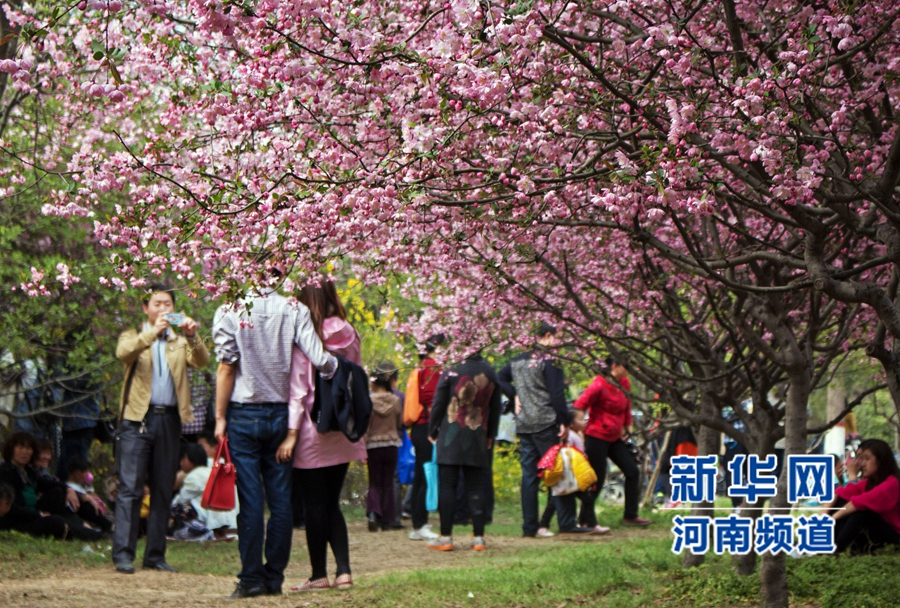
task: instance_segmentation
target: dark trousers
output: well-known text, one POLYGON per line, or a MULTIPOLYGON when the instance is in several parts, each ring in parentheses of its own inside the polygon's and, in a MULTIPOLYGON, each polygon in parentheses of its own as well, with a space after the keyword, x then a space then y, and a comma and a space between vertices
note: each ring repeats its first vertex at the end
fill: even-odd
POLYGON ((63 517, 56 515, 49 515, 44 517, 25 518, 25 517, 12 521, 8 521, 8 517, 0 518, 0 530, 14 530, 37 537, 51 537, 61 541, 70 538, 68 525, 66 521, 63 517))
MULTIPOLYGON (((539 525, 540 528, 549 528, 553 517, 556 513, 556 501, 553 500, 552 492, 548 487, 548 501, 540 520, 539 525)), ((584 503, 584 492, 577 492, 572 495, 582 501, 582 507, 584 503)), ((579 521, 583 526, 583 521, 579 521)), ((583 508, 581 512, 585 512, 583 508)))
MULTIPOLYGON (((45 512, 64 520, 68 528, 67 538, 89 541, 98 540, 101 536, 102 532, 86 527, 84 522, 96 518, 92 506, 87 503, 81 503, 78 512, 73 512, 66 502, 66 490, 62 488, 56 488, 50 491, 43 493, 36 503, 36 510, 45 512)), ((104 532, 109 531, 112 523, 101 516, 100 519, 104 522, 100 529, 104 532)), ((53 529, 59 529, 54 524, 53 529)))
POLYGON ((458 482, 461 475, 465 486, 473 525, 473 532, 475 536, 484 536, 485 521, 483 487, 484 468, 467 466, 451 465, 439 465, 439 504, 441 536, 451 536, 456 510, 456 491, 458 482))
MULTIPOLYGON (((835 526, 835 536, 836 554, 845 551, 848 547, 852 547, 854 552, 869 554, 875 549, 886 544, 900 544, 900 534, 878 514, 872 511, 866 510, 864 511, 857 511, 836 521, 835 526)), ((848 501, 840 498, 835 505, 839 508, 843 507, 848 501)))
POLYGON ((347 527, 340 506, 340 499, 343 483, 350 464, 346 463, 317 469, 294 469, 296 478, 300 483, 306 517, 306 535, 309 555, 312 568, 312 580, 327 577, 326 561, 327 548, 330 544, 337 566, 336 576, 351 573, 349 558, 349 541, 347 527))
POLYGON ((68 477, 68 471, 67 466, 70 459, 76 456, 83 458, 87 460, 89 456, 89 450, 95 436, 95 428, 91 427, 74 431, 63 431, 62 435, 61 450, 60 456, 57 463, 57 472, 56 476, 62 481, 67 481, 68 477))
POLYGON ((376 514, 384 525, 394 521, 396 513, 394 486, 394 476, 396 469, 398 454, 398 449, 395 445, 386 447, 367 449, 367 456, 369 480, 367 499, 367 512, 376 514))
POLYGON ((305 512, 302 488, 300 469, 293 469, 292 474, 291 503, 292 507, 293 525, 294 528, 300 528, 306 526, 305 512))
POLYGON ((174 483, 179 461, 181 421, 176 407, 171 407, 166 414, 154 414, 151 408, 145 418, 145 432, 140 432, 141 423, 126 420, 122 421, 117 449, 117 467, 119 478, 119 492, 116 504, 116 526, 114 531, 112 556, 114 561, 133 561, 135 557, 141 507, 145 483, 150 487, 150 511, 147 523, 147 540, 143 561, 144 565, 152 566, 165 561, 167 523, 174 490, 174 483))
POLYGON ((277 449, 287 435, 287 406, 245 404, 239 407, 231 402, 227 414, 227 428, 230 453, 236 469, 237 485, 240 509, 237 519, 242 570, 238 575, 244 588, 264 586, 272 590, 280 587, 284 580, 284 571, 289 561, 292 538, 291 479, 292 467, 290 462, 276 462, 277 449), (264 504, 269 506, 270 517, 266 526, 264 504), (263 552, 267 561, 263 565, 263 552))
MULTIPOLYGON (((492 517, 494 505, 494 498, 493 475, 492 467, 493 461, 493 451, 491 448, 488 452, 488 466, 483 468, 482 494, 483 498, 483 508, 485 515, 485 524, 488 525, 492 523, 492 517)), ((460 525, 464 525, 468 523, 471 516, 466 497, 466 488, 460 475, 460 481, 457 486, 455 524, 460 525)))
MULTIPOLYGON (((539 507, 538 494, 542 484, 541 480, 538 476, 537 464, 545 453, 553 446, 559 443, 559 439, 555 425, 536 433, 522 433, 518 435, 520 443, 520 463, 522 471, 521 492, 523 523, 523 535, 531 537, 536 535, 539 525, 539 507)), ((575 495, 556 496, 549 499, 555 503, 560 531, 564 532, 575 528, 575 495)))
POLYGON ((620 439, 610 442, 587 436, 585 440, 585 452, 591 465, 598 477, 597 488, 595 492, 586 494, 586 498, 581 516, 587 526, 592 527, 597 525, 594 507, 597 497, 603 486, 607 471, 607 459, 612 460, 619 468, 625 477, 625 504, 624 519, 637 518, 638 512, 640 485, 640 471, 633 455, 625 443, 620 439))
POLYGON ((412 527, 417 530, 428 523, 428 513, 426 507, 427 489, 423 465, 432 459, 433 444, 428 440, 428 424, 421 424, 411 427, 410 436, 415 451, 414 480, 412 486, 412 527))

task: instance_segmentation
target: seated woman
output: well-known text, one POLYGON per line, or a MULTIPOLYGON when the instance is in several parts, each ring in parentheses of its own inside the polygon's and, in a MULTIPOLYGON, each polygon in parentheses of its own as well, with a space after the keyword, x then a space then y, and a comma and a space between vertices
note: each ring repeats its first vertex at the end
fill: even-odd
POLYGON ((203 447, 196 444, 187 444, 180 465, 185 475, 181 488, 172 501, 172 516, 175 521, 174 539, 199 541, 208 540, 229 540, 228 532, 229 528, 235 528, 238 508, 226 512, 204 509, 201 505, 202 497, 211 472, 208 463, 207 454, 203 447))
MULTIPOLYGON (((35 536, 50 536, 61 540, 69 537, 70 530, 66 519, 58 515, 39 510, 38 503, 40 492, 57 492, 66 486, 54 480, 40 477, 30 464, 37 447, 36 439, 28 433, 20 432, 11 436, 4 445, 2 453, 4 462, 0 467, 0 486, 3 490, 0 494, 0 530, 14 530, 35 536)), ((69 502, 77 501, 74 491, 63 494, 69 502)))
POLYGON ((836 520, 835 529, 836 553, 841 553, 849 547, 853 553, 870 553, 875 549, 886 544, 900 544, 900 471, 889 445, 882 440, 874 439, 861 442, 855 459, 846 464, 853 477, 858 471, 864 479, 835 489, 836 497, 825 509, 836 520))

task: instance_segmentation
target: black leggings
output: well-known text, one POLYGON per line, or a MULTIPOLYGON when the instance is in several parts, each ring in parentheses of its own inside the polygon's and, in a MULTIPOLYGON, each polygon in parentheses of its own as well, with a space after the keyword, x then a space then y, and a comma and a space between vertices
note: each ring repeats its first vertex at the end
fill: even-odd
POLYGON ((614 442, 610 442, 587 436, 585 440, 585 451, 591 466, 597 475, 598 479, 595 492, 586 492, 582 505, 580 518, 583 524, 589 527, 595 527, 597 523, 594 507, 597 497, 604 486, 607 470, 607 458, 613 461, 619 468, 625 477, 625 504, 624 519, 636 518, 638 514, 640 483, 640 471, 633 455, 623 440, 619 439, 614 442))
POLYGON ((424 472, 424 463, 429 462, 432 457, 433 445, 428 438, 428 424, 417 424, 410 430, 410 436, 415 452, 415 460, 414 479, 412 487, 412 525, 414 529, 419 529, 428 523, 428 513, 426 506, 427 487, 424 472))
POLYGON ((329 543, 337 565, 336 576, 351 574, 349 556, 349 542, 346 522, 340 508, 340 496, 349 463, 314 469, 295 469, 302 490, 306 520, 306 535, 309 555, 312 568, 312 580, 327 577, 326 556, 329 543))
MULTIPOLYGON (((853 551, 869 555, 875 549, 886 544, 900 544, 900 534, 879 515, 871 510, 861 510, 837 520, 835 524, 835 535, 836 553, 840 553, 853 546, 853 551)), ((836 504, 839 509, 849 502, 840 498, 836 504)))
POLYGON ((474 536, 484 536, 485 520, 483 488, 484 471, 483 467, 479 467, 452 465, 439 465, 439 503, 441 536, 451 536, 456 508, 456 493, 458 481, 461 473, 468 499, 470 512, 472 519, 474 536))

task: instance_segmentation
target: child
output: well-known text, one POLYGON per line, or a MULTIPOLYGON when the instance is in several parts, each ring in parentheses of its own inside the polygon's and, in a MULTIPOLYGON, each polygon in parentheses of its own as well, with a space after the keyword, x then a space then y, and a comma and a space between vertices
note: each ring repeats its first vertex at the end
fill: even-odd
POLYGON ((67 462, 68 477, 67 486, 75 491, 81 503, 78 514, 83 520, 97 527, 104 533, 110 532, 112 528, 112 521, 106 517, 106 506, 95 493, 92 485, 93 477, 91 470, 91 463, 87 460, 80 456, 74 456, 67 462))
POLYGON ((211 472, 206 452, 199 444, 188 444, 181 459, 180 466, 185 475, 183 484, 177 495, 172 500, 172 516, 178 529, 174 533, 175 539, 196 541, 211 540, 226 540, 228 529, 236 526, 237 509, 225 512, 207 510, 201 506, 202 497, 211 472))
MULTIPOLYGON (((574 408, 569 408, 568 412, 569 420, 569 432, 565 444, 584 452, 584 442, 583 433, 586 426, 585 415, 585 411, 574 408)), ((549 530, 550 523, 556 511, 555 505, 554 501, 548 499, 547 505, 539 523, 539 528, 537 532, 537 536, 546 538, 553 537, 554 533, 549 530)), ((582 509, 585 508, 583 493, 579 492, 575 495, 582 503, 582 509)), ((547 488, 548 492, 548 496, 552 496, 551 489, 547 488)))

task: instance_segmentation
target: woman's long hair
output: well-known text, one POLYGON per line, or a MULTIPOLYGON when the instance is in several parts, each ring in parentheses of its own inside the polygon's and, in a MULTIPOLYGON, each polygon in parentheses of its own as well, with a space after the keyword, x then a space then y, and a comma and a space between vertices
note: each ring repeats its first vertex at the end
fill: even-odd
POLYGON ((864 450, 869 452, 878 461, 878 468, 874 476, 867 479, 866 489, 869 490, 879 485, 889 477, 894 476, 900 483, 900 470, 890 447, 885 441, 878 439, 870 439, 861 442, 857 449, 857 454, 864 450))
POLYGON ((325 318, 337 317, 343 320, 347 318, 346 311, 339 298, 334 282, 322 277, 318 286, 308 285, 302 288, 298 300, 309 308, 311 319, 316 333, 324 343, 322 329, 325 318))

